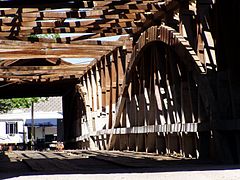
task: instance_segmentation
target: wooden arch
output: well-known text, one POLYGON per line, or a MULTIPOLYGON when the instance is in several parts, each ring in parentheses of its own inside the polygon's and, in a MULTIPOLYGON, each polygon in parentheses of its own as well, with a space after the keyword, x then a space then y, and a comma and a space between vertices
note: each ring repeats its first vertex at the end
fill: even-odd
MULTIPOLYGON (((181 133, 190 134, 191 144, 194 140, 195 144, 191 146, 192 150, 196 152, 197 146, 195 140, 198 131, 203 131, 208 133, 210 129, 209 125, 212 119, 206 119, 214 110, 214 98, 210 87, 208 81, 205 76, 206 72, 198 57, 187 41, 178 33, 174 29, 163 25, 158 27, 156 26, 151 27, 142 33, 138 40, 133 48, 131 55, 127 55, 122 48, 115 49, 114 53, 107 56, 96 62, 89 71, 85 74, 81 80, 81 88, 85 97, 87 118, 88 118, 89 131, 76 139, 78 141, 85 141, 91 137, 97 146, 101 149, 125 149, 127 145, 122 145, 128 141, 132 146, 141 140, 138 139, 145 134, 148 138, 145 137, 145 143, 152 141, 154 147, 148 147, 148 151, 153 150, 158 140, 154 137, 156 133, 160 134, 165 133, 181 133), (160 45, 167 48, 173 59, 176 58, 182 63, 186 72, 191 72, 191 83, 197 91, 187 93, 197 93, 194 98, 200 98, 194 108, 199 108, 195 119, 183 121, 167 122, 158 124, 154 122, 148 124, 144 123, 127 125, 125 117, 130 116, 125 114, 131 103, 128 99, 131 93, 128 87, 138 86, 137 81, 133 80, 136 75, 136 69, 144 55, 144 52, 160 45), (95 126, 105 118, 106 125, 100 129, 95 126), (131 136, 132 136, 136 136, 134 141, 131 136), (121 64, 125 61, 126 65, 121 64)), ((182 137, 189 139, 188 135, 177 135, 177 138, 182 137)), ((185 140, 182 140, 177 143, 186 144, 185 140)), ((184 154, 189 154, 187 148, 185 148, 184 154)), ((172 139, 172 135, 168 135, 168 139, 172 139)), ((160 97, 154 101, 161 101, 160 97)), ((197 157, 197 153, 190 153, 197 157)), ((138 144, 138 150, 142 149, 138 144)), ((137 147, 132 147, 135 151, 137 147)), ((178 148, 174 147, 176 149, 180 149, 183 147, 178 148)), ((186 96, 185 100, 189 100, 186 96)), ((169 145, 169 153, 171 149, 169 145)))
MULTIPOLYGON (((117 112, 123 111, 122 110, 124 102, 124 97, 127 91, 128 85, 131 80, 131 76, 133 68, 138 62, 141 56, 141 50, 149 43, 153 41, 160 41, 166 44, 172 48, 181 58, 189 69, 191 71, 193 71, 195 80, 202 92, 206 91, 208 92, 202 94, 203 98, 207 101, 212 100, 208 103, 214 103, 214 99, 207 79, 203 76, 206 72, 198 57, 194 51, 191 47, 188 41, 177 32, 173 28, 165 26, 161 26, 159 27, 155 26, 151 27, 141 34, 141 35, 134 48, 133 47, 133 52, 131 56, 131 60, 126 73, 123 85, 122 92, 118 102, 119 102, 117 112)), ((118 126, 119 115, 116 116, 115 126, 118 126)), ((205 106, 210 106, 209 104, 205 106)))

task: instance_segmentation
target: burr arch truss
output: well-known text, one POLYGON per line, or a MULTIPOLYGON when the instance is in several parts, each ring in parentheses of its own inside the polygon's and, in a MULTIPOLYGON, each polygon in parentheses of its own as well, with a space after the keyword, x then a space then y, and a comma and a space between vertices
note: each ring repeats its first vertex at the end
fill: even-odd
POLYGON ((77 141, 86 142, 92 141, 91 147, 97 147, 101 149, 127 149, 153 152, 158 151, 162 153, 182 153, 187 156, 198 156, 199 146, 198 140, 200 132, 208 132, 211 119, 207 118, 214 110, 214 100, 207 80, 204 76, 206 72, 198 57, 187 41, 178 33, 173 29, 167 26, 153 26, 143 32, 134 46, 132 52, 129 53, 121 47, 115 49, 112 54, 107 55, 103 57, 92 66, 81 79, 80 87, 82 95, 85 100, 86 112, 86 118, 82 122, 82 135, 76 138, 77 141))
MULTIPOLYGON (((161 153, 180 153, 187 156, 197 156, 202 146, 201 140, 205 139, 209 144, 211 136, 210 130, 216 115, 214 98, 206 76, 207 70, 217 70, 213 38, 211 34, 211 18, 205 12, 211 12, 212 2, 197 1, 198 10, 189 1, 169 0, 122 0, 74 1, 48 2, 44 1, 36 6, 32 4, 21 4, 19 8, 14 6, 14 1, 0 2, 0 97, 25 97, 58 95, 63 96, 64 111, 65 143, 79 142, 81 147, 105 149, 127 149, 141 151, 157 151, 161 153), (164 24, 179 29, 179 33, 164 24), (179 17, 174 18, 179 11, 179 17), (199 22, 195 21, 197 16, 199 22), (77 59, 77 63, 73 62, 77 59)), ((202 149, 211 147, 207 145, 202 149)))

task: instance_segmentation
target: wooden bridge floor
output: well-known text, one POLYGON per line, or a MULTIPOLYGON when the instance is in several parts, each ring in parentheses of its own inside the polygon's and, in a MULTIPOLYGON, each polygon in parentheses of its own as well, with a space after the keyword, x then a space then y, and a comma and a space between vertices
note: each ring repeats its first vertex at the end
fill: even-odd
POLYGON ((199 160, 187 159, 165 156, 158 155, 154 153, 144 153, 128 151, 123 152, 117 151, 97 151, 75 150, 67 150, 62 152, 50 151, 19 151, 7 152, 1 156, 1 171, 5 173, 32 173, 30 174, 38 173, 36 174, 57 173, 61 174, 64 173, 79 173, 84 174, 86 173, 91 174, 106 173, 129 172, 153 172, 162 171, 167 169, 173 171, 180 170, 183 166, 183 162, 185 169, 193 170, 203 164, 213 165, 212 162, 200 161, 199 160))
MULTIPOLYGON (((65 174, 69 179, 74 174, 77 176, 81 177, 85 174, 91 174, 95 177, 101 178, 103 174, 110 176, 114 174, 114 178, 126 176, 131 173, 134 177, 141 173, 141 177, 145 177, 144 174, 148 174, 149 178, 161 175, 162 178, 172 177, 176 179, 177 173, 181 173, 183 177, 187 176, 196 177, 208 177, 211 179, 222 179, 231 177, 233 179, 240 178, 237 174, 239 167, 235 166, 218 165, 208 161, 190 160, 164 156, 160 156, 153 153, 144 153, 128 151, 123 152, 115 151, 95 151, 73 150, 59 152, 53 151, 19 151, 7 152, 0 156, 0 178, 26 177, 32 178, 32 176, 41 177, 43 175, 50 178, 51 176, 61 177, 65 174), (201 172, 201 176, 198 176, 199 172, 201 172), (225 170, 229 169, 229 173, 225 170), (165 172, 164 175, 160 173, 165 172), (98 175, 96 177, 92 174, 98 175)), ((85 179, 87 175, 84 175, 85 179)))

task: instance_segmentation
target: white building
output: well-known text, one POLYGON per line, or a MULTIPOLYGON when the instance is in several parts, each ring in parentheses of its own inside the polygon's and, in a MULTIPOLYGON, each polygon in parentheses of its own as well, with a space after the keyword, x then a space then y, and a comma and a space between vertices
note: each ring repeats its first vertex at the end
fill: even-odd
MULTIPOLYGON (((0 114, 0 144, 23 144, 28 142, 31 138, 31 133, 30 135, 32 123, 31 107, 27 109, 22 109, 14 110, 8 113, 4 114, 0 114)), ((45 139, 46 135, 54 134, 58 134, 57 129, 59 129, 58 127, 62 126, 62 121, 63 117, 62 112, 62 101, 61 97, 49 97, 47 101, 34 104, 33 123, 34 121, 34 140, 37 141, 37 139, 45 139)), ((59 136, 63 136, 62 132, 59 132, 59 136)), ((60 140, 63 137, 59 137, 60 140)))
POLYGON ((26 131, 27 133, 27 127, 24 126, 24 119, 11 117, 6 118, 2 119, 3 118, 0 114, 1 117, 0 122, 0 144, 20 144, 26 142, 27 142, 26 131))

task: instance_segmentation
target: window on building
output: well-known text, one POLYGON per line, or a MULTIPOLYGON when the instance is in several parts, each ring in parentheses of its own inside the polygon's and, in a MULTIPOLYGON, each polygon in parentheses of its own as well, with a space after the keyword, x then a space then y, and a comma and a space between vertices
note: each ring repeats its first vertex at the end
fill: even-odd
POLYGON ((6 122, 6 134, 17 134, 18 133, 17 122, 6 122))

